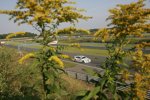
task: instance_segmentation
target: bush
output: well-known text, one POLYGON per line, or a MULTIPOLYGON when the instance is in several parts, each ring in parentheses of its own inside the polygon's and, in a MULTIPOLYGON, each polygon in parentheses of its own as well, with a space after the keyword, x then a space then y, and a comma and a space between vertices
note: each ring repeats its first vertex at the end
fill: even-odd
POLYGON ((0 100, 5 100, 12 99, 17 100, 15 99, 23 100, 21 99, 27 100, 27 98, 30 99, 32 98, 32 100, 38 100, 39 98, 38 94, 39 94, 38 90, 34 89, 34 85, 35 79, 37 80, 35 76, 38 74, 35 74, 35 69, 32 68, 35 66, 31 66, 31 64, 30 62, 27 64, 23 66, 22 66, 18 64, 19 55, 16 50, 8 48, 3 47, 1 48, 0 49, 0 100))

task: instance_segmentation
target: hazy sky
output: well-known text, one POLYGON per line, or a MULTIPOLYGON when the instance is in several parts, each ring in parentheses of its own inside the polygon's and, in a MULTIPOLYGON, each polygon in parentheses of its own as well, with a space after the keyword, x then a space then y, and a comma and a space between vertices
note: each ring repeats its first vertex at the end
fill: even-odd
MULTIPOLYGON (((75 6, 79 8, 84 8, 82 9, 88 10, 83 14, 90 16, 94 17, 93 18, 87 21, 81 21, 76 25, 77 27, 89 29, 94 28, 101 28, 106 26, 107 24, 107 22, 105 20, 109 15, 108 9, 113 8, 117 5, 115 4, 125 4, 138 0, 73 0, 77 2, 77 4, 75 6)), ((12 32, 22 31, 35 32, 36 32, 33 28, 26 25, 24 25, 18 26, 15 22, 14 24, 12 19, 10 22, 9 17, 10 16, 4 15, 0 15, 0 34, 12 32)), ((0 0, 0 7, 1 11, 3 9, 9 10, 14 8, 17 0, 0 0)), ((146 3, 147 7, 150 7, 150 0, 148 0, 144 3, 146 3)), ((70 26, 68 25, 64 24, 60 26, 63 27, 70 26)))

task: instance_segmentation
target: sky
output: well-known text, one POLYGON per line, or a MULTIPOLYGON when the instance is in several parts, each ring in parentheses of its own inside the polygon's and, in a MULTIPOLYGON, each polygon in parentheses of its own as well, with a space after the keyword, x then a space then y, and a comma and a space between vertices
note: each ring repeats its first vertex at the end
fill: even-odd
MULTIPOLYGON (((78 4, 73 5, 78 8, 82 8, 86 10, 86 12, 84 12, 85 15, 90 16, 93 18, 87 21, 78 21, 80 22, 76 24, 76 27, 81 28, 89 29, 98 28, 102 28, 107 26, 108 22, 106 19, 109 15, 109 9, 113 8, 118 4, 127 4, 138 0, 72 0, 74 1, 78 4)), ((13 20, 10 21, 8 15, 0 15, 0 34, 4 34, 8 33, 21 31, 32 32, 36 33, 37 31, 33 30, 35 29, 30 26, 26 25, 24 25, 18 26, 17 24, 13 22, 13 20)), ((16 4, 16 1, 18 0, 0 0, 0 10, 7 10, 14 9, 16 4)), ((150 0, 146 0, 146 7, 150 7, 150 0)), ((69 24, 63 24, 60 26, 61 28, 69 26, 69 24)))

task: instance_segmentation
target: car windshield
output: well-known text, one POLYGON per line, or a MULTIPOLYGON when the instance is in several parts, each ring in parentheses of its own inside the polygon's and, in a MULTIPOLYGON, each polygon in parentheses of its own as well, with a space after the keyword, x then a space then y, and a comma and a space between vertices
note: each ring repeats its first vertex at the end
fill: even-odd
POLYGON ((77 58, 81 58, 79 57, 74 57, 77 58))
POLYGON ((86 58, 87 57, 82 57, 82 59, 86 58))

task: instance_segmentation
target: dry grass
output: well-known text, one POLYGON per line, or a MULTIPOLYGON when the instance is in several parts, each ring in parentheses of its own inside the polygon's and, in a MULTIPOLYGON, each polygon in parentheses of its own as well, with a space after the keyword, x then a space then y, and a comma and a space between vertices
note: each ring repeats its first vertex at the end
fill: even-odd
POLYGON ((62 75, 62 79, 63 79, 68 83, 67 88, 67 90, 71 93, 75 93, 82 90, 90 90, 94 87, 93 86, 92 84, 87 84, 89 83, 79 80, 78 80, 66 75, 62 75))

